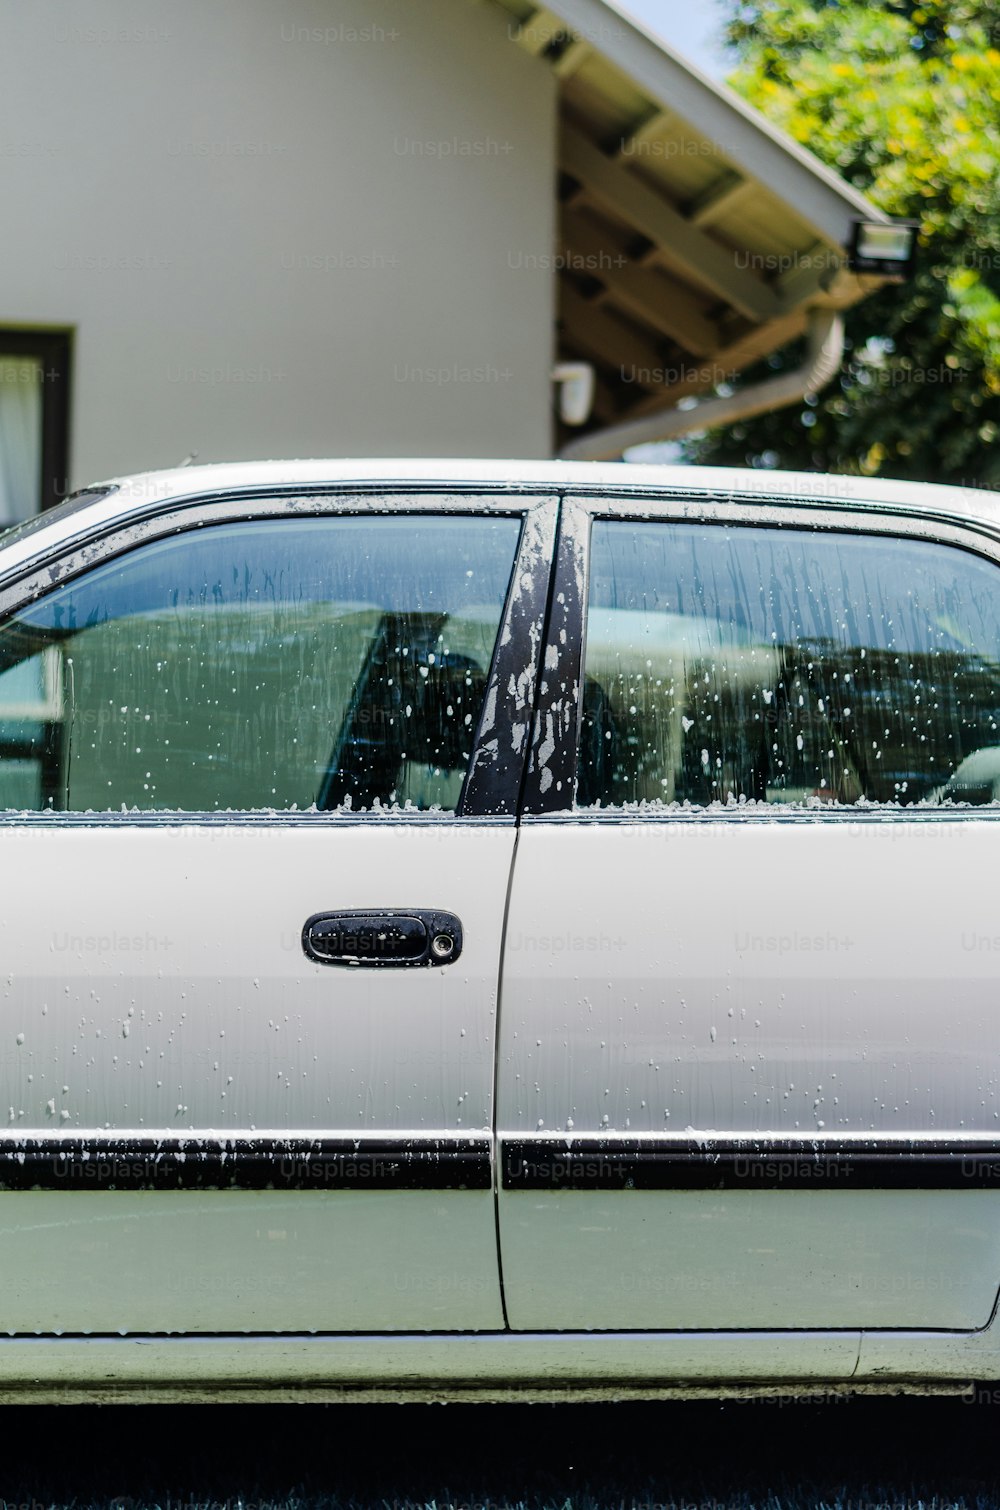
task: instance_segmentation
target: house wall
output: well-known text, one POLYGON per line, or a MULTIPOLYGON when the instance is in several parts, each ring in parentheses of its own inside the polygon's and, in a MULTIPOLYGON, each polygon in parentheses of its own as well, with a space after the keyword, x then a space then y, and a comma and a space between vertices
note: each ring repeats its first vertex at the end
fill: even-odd
POLYGON ((0 0, 4 82, 0 97, 0 182, 5 213, 0 241, 0 326, 69 326, 75 329, 71 479, 74 486, 108 475, 178 462, 193 451, 204 461, 293 455, 549 455, 554 301, 555 95, 550 70, 511 44, 501 12, 463 0, 99 0, 0 0))

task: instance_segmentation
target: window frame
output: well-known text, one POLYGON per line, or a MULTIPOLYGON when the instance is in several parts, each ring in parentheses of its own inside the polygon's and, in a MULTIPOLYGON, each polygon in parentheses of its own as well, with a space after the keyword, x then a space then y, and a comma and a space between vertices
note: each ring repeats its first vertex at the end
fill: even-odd
POLYGON ((265 493, 238 491, 167 500, 151 514, 128 520, 113 520, 86 537, 76 536, 42 562, 36 560, 0 590, 0 624, 51 591, 149 543, 218 524, 302 518, 311 516, 398 517, 402 515, 475 515, 521 519, 521 528, 488 676, 486 693, 457 812, 270 811, 253 809, 230 811, 67 812, 56 810, 0 812, 0 825, 86 826, 283 825, 287 824, 516 822, 534 706, 559 498, 535 492, 502 497, 488 491, 395 491, 385 488, 340 490, 314 487, 276 488, 265 493))
POLYGON ((69 491, 70 405, 72 334, 65 330, 36 330, 0 327, 0 356, 39 360, 42 365, 42 403, 41 468, 38 482, 41 516, 64 499, 69 491))
POLYGON ((590 578, 591 530, 594 520, 809 530, 846 535, 914 539, 958 548, 983 558, 1000 571, 1000 527, 939 513, 911 511, 899 506, 856 503, 831 507, 828 499, 692 494, 610 490, 602 495, 583 493, 564 497, 556 546, 551 609, 546 629, 543 665, 521 812, 525 822, 550 821, 582 823, 743 822, 897 822, 1000 821, 1000 810, 982 807, 924 808, 873 804, 863 807, 826 805, 814 808, 778 802, 765 805, 703 808, 678 806, 640 811, 621 807, 575 809, 577 753, 580 738, 590 578))

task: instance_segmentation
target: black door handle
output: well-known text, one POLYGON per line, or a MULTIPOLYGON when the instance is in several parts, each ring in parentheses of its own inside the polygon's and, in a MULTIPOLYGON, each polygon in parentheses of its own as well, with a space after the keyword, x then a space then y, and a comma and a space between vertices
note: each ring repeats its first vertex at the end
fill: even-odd
POLYGON ((461 921, 452 913, 419 909, 369 910, 365 909, 314 914, 306 921, 302 933, 302 945, 306 955, 318 963, 359 967, 387 967, 440 966, 454 962, 462 952, 463 936, 461 921))

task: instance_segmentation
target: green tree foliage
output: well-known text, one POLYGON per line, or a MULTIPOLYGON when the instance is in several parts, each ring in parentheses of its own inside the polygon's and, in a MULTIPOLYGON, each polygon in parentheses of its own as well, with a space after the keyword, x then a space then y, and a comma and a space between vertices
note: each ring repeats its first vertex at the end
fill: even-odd
MULTIPOLYGON (((733 6, 730 0, 729 40, 741 61, 732 83, 751 103, 890 214, 920 220, 917 276, 905 285, 890 285, 864 300, 847 315, 848 348, 842 375, 814 401, 707 435, 687 446, 696 461, 794 467, 1000 487, 1000 4, 995 0, 758 0, 733 6)), ((745 374, 748 382, 799 362, 801 343, 745 374)))

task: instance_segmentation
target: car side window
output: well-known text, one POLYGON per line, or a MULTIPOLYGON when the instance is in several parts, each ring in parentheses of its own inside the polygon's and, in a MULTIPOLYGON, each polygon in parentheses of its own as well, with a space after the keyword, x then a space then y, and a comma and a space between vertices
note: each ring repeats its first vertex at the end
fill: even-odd
POLYGON ((869 802, 897 807, 946 802, 981 804, 1000 799, 1000 577, 994 565, 970 551, 929 541, 789 528, 597 520, 593 523, 576 806, 766 802, 804 806, 869 802))
POLYGON ((515 517, 415 515, 286 517, 212 525, 148 542, 47 593, 0 625, 0 808, 19 810, 218 811, 400 807, 456 809, 471 753, 520 534, 515 517))

